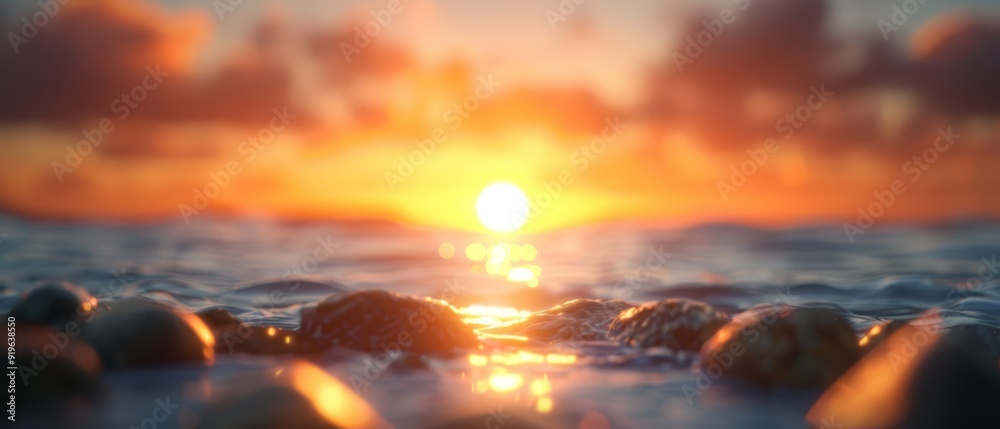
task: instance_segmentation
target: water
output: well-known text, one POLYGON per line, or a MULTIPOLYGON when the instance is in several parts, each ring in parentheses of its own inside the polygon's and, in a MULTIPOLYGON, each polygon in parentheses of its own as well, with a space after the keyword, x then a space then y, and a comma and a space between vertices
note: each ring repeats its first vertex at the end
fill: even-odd
MULTIPOLYGON (((800 305, 824 305, 838 310, 861 332, 881 318, 906 318, 931 308, 945 308, 947 324, 969 321, 1000 327, 998 279, 992 277, 992 264, 1000 250, 1000 226, 973 222, 938 226, 873 229, 851 241, 837 225, 770 230, 719 224, 685 229, 663 229, 630 224, 602 225, 527 236, 496 236, 375 223, 244 221, 207 220, 192 224, 170 223, 135 225, 37 223, 0 217, 0 310, 8 310, 21 290, 41 280, 69 280, 110 301, 137 295, 192 311, 221 305, 244 319, 295 329, 300 308, 338 290, 382 289, 439 298, 450 284, 462 285, 461 293, 449 300, 458 307, 487 306, 491 311, 466 310, 467 315, 503 320, 515 311, 540 310, 573 298, 620 298, 638 302, 681 296, 705 301, 733 313, 759 303, 785 301, 800 305), (472 243, 491 245, 505 242, 510 265, 530 267, 537 275, 537 288, 490 273, 485 261, 469 261, 465 248, 472 243), (260 284, 288 279, 311 280, 295 293, 274 301, 260 284), (529 244, 538 252, 530 261, 509 256, 510 244, 525 253, 529 244), (449 260, 438 254, 443 242, 457 249, 449 260)), ((604 358, 622 353, 573 350, 577 361, 537 362, 531 357, 568 351, 538 349, 516 361, 473 363, 474 358, 433 361, 430 370, 383 373, 361 393, 383 417, 398 427, 412 427, 436 417, 467 410, 483 413, 503 407, 504 412, 572 427, 607 420, 614 427, 805 427, 802 416, 820 392, 763 392, 720 382, 690 399, 683 392, 698 376, 685 364, 649 357, 624 364, 604 358)), ((233 380, 250 377, 288 363, 293 358, 224 355, 207 371, 185 368, 104 373, 108 399, 100 405, 101 427, 130 427, 138 424, 159 397, 169 396, 182 402, 182 411, 157 427, 183 427, 191 421, 189 406, 212 396, 233 380)), ((360 358, 316 363, 345 383, 365 368, 360 358)))

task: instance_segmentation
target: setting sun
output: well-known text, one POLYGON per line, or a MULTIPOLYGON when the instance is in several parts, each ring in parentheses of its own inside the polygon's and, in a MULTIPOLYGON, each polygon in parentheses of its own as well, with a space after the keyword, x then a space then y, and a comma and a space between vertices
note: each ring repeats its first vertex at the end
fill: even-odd
POLYGON ((523 191, 514 184, 506 182, 496 182, 486 187, 479 195, 476 206, 478 218, 485 227, 496 232, 510 232, 521 228, 527 220, 529 209, 529 200, 523 191))

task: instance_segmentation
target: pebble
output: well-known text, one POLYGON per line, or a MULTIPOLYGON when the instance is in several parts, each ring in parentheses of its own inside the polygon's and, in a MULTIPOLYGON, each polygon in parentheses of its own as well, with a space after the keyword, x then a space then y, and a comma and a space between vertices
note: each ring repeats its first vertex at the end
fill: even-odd
POLYGON ((981 347, 996 343, 996 330, 978 325, 967 325, 953 329, 942 337, 920 361, 908 382, 906 392, 901 392, 906 404, 903 418, 891 427, 895 429, 913 429, 954 427, 959 428, 995 428, 1000 426, 1000 410, 995 403, 1000 396, 1000 375, 995 350, 991 351, 981 347))
POLYGON ((731 320, 728 316, 705 303, 686 299, 668 299, 657 302, 647 303, 624 311, 609 325, 609 332, 612 340, 628 343, 633 346, 646 348, 663 346, 675 350, 685 350, 696 351, 720 328, 731 320))
POLYGON ((214 339, 209 329, 198 317, 163 306, 137 300, 123 300, 113 304, 110 309, 98 313, 91 323, 85 326, 83 338, 96 350, 106 368, 126 368, 185 363, 211 365, 214 361, 214 339))
POLYGON ((925 429, 951 427, 962 428, 996 428, 1000 418, 1000 408, 996 407, 996 398, 1000 397, 1000 372, 996 351, 998 333, 996 329, 986 325, 961 325, 946 329, 935 323, 911 323, 904 324, 861 360, 825 392, 807 416, 807 420, 818 426, 825 422, 836 422, 846 427, 863 427, 873 429, 925 429))
POLYGON ((301 332, 325 347, 338 346, 366 352, 386 352, 394 354, 397 350, 420 354, 452 352, 456 349, 469 349, 478 346, 478 340, 472 328, 465 324, 454 308, 444 301, 410 296, 379 290, 365 290, 329 296, 314 307, 304 308, 302 312, 301 332))
POLYGON ((712 377, 723 376, 763 387, 820 387, 828 385, 839 377, 859 359, 858 340, 850 326, 835 313, 827 309, 812 308, 774 307, 770 310, 752 309, 721 328, 701 349, 702 368, 712 377))
POLYGON ((66 324, 79 318, 96 307, 98 303, 96 299, 80 286, 66 282, 46 283, 27 289, 9 312, 9 316, 14 317, 18 323, 26 323, 40 325, 46 325, 58 330, 64 329, 66 324))
POLYGON ((260 377, 234 379, 204 407, 198 419, 198 428, 209 429, 288 428, 344 429, 357 428, 387 428, 391 427, 368 403, 346 384, 332 377, 328 373, 312 364, 301 361, 295 361, 260 377))

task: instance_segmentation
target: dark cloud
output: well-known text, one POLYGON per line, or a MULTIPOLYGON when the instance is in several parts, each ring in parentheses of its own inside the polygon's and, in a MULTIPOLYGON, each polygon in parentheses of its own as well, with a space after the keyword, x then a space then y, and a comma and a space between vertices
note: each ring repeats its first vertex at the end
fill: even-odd
POLYGON ((940 119, 1000 113, 1000 25, 969 13, 936 18, 917 31, 910 52, 899 52, 875 33, 832 37, 827 0, 763 0, 752 2, 734 1, 723 9, 691 15, 679 38, 649 75, 647 101, 638 112, 666 130, 679 125, 696 131, 706 144, 723 150, 733 150, 759 144, 759 139, 776 136, 776 121, 805 101, 811 87, 822 86, 836 93, 836 108, 821 112, 834 120, 812 122, 795 133, 817 151, 839 150, 864 145, 881 149, 906 147, 898 142, 922 142, 940 119), (914 115, 888 134, 880 123, 887 114, 880 106, 879 90, 901 91, 913 95, 920 105, 911 107, 914 115), (752 113, 761 111, 759 100, 766 100, 772 112, 756 119, 752 113), (732 22, 718 26, 727 12, 732 22))
MULTIPOLYGON (((55 17, 24 43, 19 43, 16 54, 13 49, 0 51, 0 87, 5 96, 0 104, 0 120, 18 120, 78 121, 94 117, 110 115, 111 103, 140 82, 147 73, 147 67, 153 67, 175 76, 185 74, 191 66, 192 53, 207 30, 207 21, 198 14, 190 13, 172 16, 152 5, 138 4, 128 8, 110 1, 68 3, 55 17)), ((16 26, 5 30, 22 34, 22 27, 16 26)))
POLYGON ((926 95, 931 104, 958 114, 1000 113, 1000 21, 977 18, 969 12, 938 17, 927 24, 914 36, 911 48, 915 87, 926 95))
MULTIPOLYGON (((828 6, 824 0, 762 0, 758 1, 734 1, 721 10, 698 14, 690 19, 681 34, 685 35, 672 53, 688 56, 692 62, 683 67, 683 76, 687 79, 703 83, 721 91, 729 91, 762 88, 800 88, 814 83, 824 75, 823 60, 831 51, 831 46, 825 35, 828 6), (704 51, 696 57, 688 54, 698 52, 694 47, 688 51, 692 40, 704 51), (729 11, 731 23, 723 23, 723 11, 729 11)), ((669 66, 676 67, 679 59, 672 56, 669 66)), ((672 72, 681 74, 675 67, 672 72)))

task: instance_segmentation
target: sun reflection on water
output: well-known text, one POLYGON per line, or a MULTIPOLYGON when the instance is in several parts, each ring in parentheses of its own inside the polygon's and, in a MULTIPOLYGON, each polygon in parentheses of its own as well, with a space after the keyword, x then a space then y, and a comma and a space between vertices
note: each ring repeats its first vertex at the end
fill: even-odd
POLYGON ((457 310, 464 323, 477 327, 481 327, 490 326, 510 321, 526 318, 531 312, 516 309, 512 307, 498 306, 490 306, 474 304, 469 306, 463 307, 457 310))
POLYGON ((484 395, 502 395, 506 398, 521 402, 526 402, 541 414, 549 413, 554 409, 553 386, 548 374, 553 371, 564 371, 577 362, 576 354, 558 353, 538 353, 522 350, 491 353, 490 354, 474 353, 468 356, 471 392, 484 395), (540 366, 545 371, 539 371, 540 366))
MULTIPOLYGON (((541 273, 541 267, 531 262, 537 258, 538 252, 537 248, 531 244, 503 243, 495 243, 488 246, 482 243, 474 242, 466 245, 465 252, 466 258, 474 264, 470 267, 472 273, 483 273, 506 278, 509 282, 524 284, 532 288, 538 287, 541 273)), ((440 256, 444 259, 450 259, 455 254, 454 247, 449 243, 443 243, 448 246, 447 252, 439 250, 440 256)))

